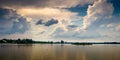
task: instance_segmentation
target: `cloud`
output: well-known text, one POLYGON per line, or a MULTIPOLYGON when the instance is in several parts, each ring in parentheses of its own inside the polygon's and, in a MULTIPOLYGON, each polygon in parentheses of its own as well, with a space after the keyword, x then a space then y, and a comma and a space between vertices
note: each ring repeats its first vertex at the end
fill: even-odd
POLYGON ((78 5, 82 5, 91 4, 95 1, 93 0, 18 0, 20 1, 16 0, 11 0, 13 1, 7 0, 1 0, 0 5, 0 6, 9 7, 17 8, 21 8, 25 7, 23 8, 30 7, 36 7, 43 8, 47 7, 56 8, 67 8, 74 7, 78 5))
POLYGON ((50 26, 58 23, 58 20, 52 19, 48 20, 47 22, 43 22, 43 20, 40 20, 35 24, 38 25, 50 26))
POLYGON ((64 31, 60 28, 57 28, 57 29, 53 34, 52 36, 57 39, 71 40, 79 40, 84 41, 82 40, 87 40, 94 39, 92 40, 96 39, 100 39, 105 37, 107 36, 104 36, 100 35, 97 31, 91 30, 93 31, 84 31, 86 32, 80 31, 78 32, 70 30, 66 32, 62 32, 64 31))
MULTIPOLYGON (((71 0, 33 0, 35 1, 31 0, 18 0, 20 1, 16 0, 11 0, 13 1, 5 0, 1 0, 0 4, 0 8, 1 7, 12 9, 16 11, 20 16, 25 16, 23 17, 27 19, 24 21, 29 22, 30 22, 31 27, 30 29, 31 35, 32 33, 34 37, 37 36, 47 36, 51 35, 54 31, 56 31, 57 28, 60 28, 64 30, 64 31, 68 31, 68 25, 70 25, 72 20, 75 20, 79 18, 82 19, 80 18, 82 17, 78 16, 78 12, 72 12, 65 8, 69 8, 78 6, 82 5, 83 6, 87 4, 91 4, 95 1, 93 0, 73 0, 75 1, 71 0), (40 33, 42 33, 42 35, 37 35, 40 33), (56 20, 51 20, 51 19, 55 19, 56 20), (39 20, 40 19, 42 20, 39 20)), ((20 21, 19 23, 17 22, 11 22, 13 23, 11 28, 15 28, 16 31, 19 31, 17 30, 21 31, 25 30, 26 29, 22 28, 23 30, 19 30, 18 26, 22 26, 19 28, 23 27, 20 21)), ((10 31, 13 33, 15 33, 17 33, 13 31, 15 30, 10 31)), ((18 19, 17 21, 19 21, 18 19)))
POLYGON ((13 22, 13 27, 11 29, 10 33, 17 33, 15 32, 20 33, 24 33, 30 28, 29 24, 26 20, 26 18, 20 17, 18 20, 18 22, 13 22))
POLYGON ((83 26, 82 29, 86 29, 90 26, 95 22, 101 20, 105 19, 103 20, 105 20, 111 17, 114 9, 113 5, 110 3, 108 3, 104 0, 97 0, 99 1, 95 1, 93 5, 89 5, 88 9, 87 10, 87 14, 84 18, 83 22, 83 26))
POLYGON ((79 27, 75 25, 68 25, 68 27, 73 28, 79 27))
POLYGON ((43 24, 42 20, 40 20, 35 24, 37 25, 41 24, 39 25, 43 24))
POLYGON ((12 10, 13 9, 0 8, 0 34, 7 34, 20 33, 22 34, 23 33, 29 29, 29 23, 25 20, 27 19, 17 14, 16 11, 12 10))
POLYGON ((71 30, 72 28, 78 28, 79 25, 76 26, 76 25, 75 26, 74 25, 73 26, 70 25, 71 26, 67 25, 67 26, 69 30, 65 32, 61 32, 63 30, 59 28, 59 30, 58 29, 53 33, 53 36, 54 38, 65 38, 65 39, 105 39, 105 40, 108 40, 115 37, 116 36, 116 37, 119 37, 119 34, 113 29, 113 25, 111 24, 118 23, 119 24, 118 20, 119 21, 119 18, 118 17, 115 18, 115 17, 112 16, 114 10, 114 7, 113 6, 112 3, 109 3, 104 0, 97 0, 97 1, 95 1, 93 5, 89 5, 88 9, 87 9, 87 15, 83 18, 83 26, 82 27, 80 26, 80 29, 82 28, 82 29, 84 29, 84 30, 87 29, 86 31, 81 31, 81 30, 78 31, 71 30), (96 26, 101 25, 101 27, 105 27, 103 29, 100 29, 98 30, 98 27, 96 26), (91 25, 94 25, 95 27, 91 27, 91 25), (100 24, 105 24, 105 26, 100 24), (107 33, 105 33, 106 31, 108 31, 107 33), (110 29, 111 31, 108 31, 110 29), (113 33, 110 33, 112 31, 113 33), (112 35, 115 35, 115 36, 112 36, 112 35), (89 30, 87 28, 89 28, 89 30), (99 32, 101 32, 100 34, 99 32), (103 34, 102 32, 104 32, 103 34), (101 30, 101 31, 98 31, 101 30), (111 34, 111 35, 108 35, 111 34), (97 23, 99 23, 97 24, 97 23), (105 30, 105 32, 104 31, 105 30), (101 32, 101 31, 103 31, 101 32), (97 29, 96 28, 97 28, 97 29), (112 36, 112 37, 111 36, 112 36))
MULTIPOLYGON (((27 18, 31 18, 32 20, 31 19, 31 23, 33 26, 33 28, 35 28, 34 26, 37 26, 35 25, 32 24, 36 23, 34 24, 38 23, 39 18, 40 20, 41 18, 42 22, 39 21, 39 23, 43 24, 44 23, 50 21, 49 24, 51 21, 49 20, 53 19, 57 20, 56 23, 57 23, 57 27, 61 27, 61 28, 65 30, 63 31, 65 31, 69 30, 67 29, 67 25, 69 25, 70 24, 72 20, 74 20, 78 19, 78 20, 82 17, 78 16, 78 13, 69 11, 70 10, 63 9, 49 8, 41 8, 43 9, 39 8, 38 9, 36 8, 23 8, 25 9, 21 9, 17 10, 18 14, 19 14, 27 18)), ((41 27, 37 27, 36 28, 40 28, 41 27)), ((42 28, 41 30, 43 30, 42 28)))
POLYGON ((16 12, 19 12, 17 13, 23 16, 28 17, 33 19, 37 19, 48 20, 52 18, 54 19, 61 20, 71 20, 73 16, 74 17, 77 16, 78 13, 72 12, 65 9, 61 9, 51 8, 23 8, 25 9, 20 9, 16 12))
MULTIPOLYGON (((13 1, 7 0, 1 0, 0 3, 0 7, 4 7, 2 8, 0 8, 0 38, 31 38, 35 40, 39 40, 44 39, 42 40, 49 39, 55 39, 59 38, 60 40, 62 39, 69 40, 67 39, 78 40, 83 40, 88 39, 86 40, 94 39, 92 40, 100 39, 98 40, 102 39, 107 38, 108 40, 112 38, 116 38, 120 36, 119 32, 120 28, 119 26, 120 18, 119 19, 120 14, 116 16, 112 16, 113 13, 115 3, 113 5, 112 2, 108 2, 107 0, 28 0, 11 0, 13 1), (83 12, 81 8, 87 8, 88 5, 88 7, 87 11, 83 12), (87 15, 85 16, 80 16, 80 14, 86 14, 85 12, 87 12, 87 15), (81 9, 80 11, 76 11, 77 10, 78 10, 81 9), (100 24, 100 28, 98 27, 100 24), (84 29, 82 30, 79 29, 84 29), (74 9, 75 11, 73 11, 74 9), (73 10, 70 10, 71 9, 73 10), (81 13, 82 12, 84 13, 81 13)), ((119 7, 117 7, 116 9, 118 12, 119 7)), ((119 5, 118 3, 117 5, 119 5)))
POLYGON ((58 22, 58 20, 50 19, 52 20, 50 20, 44 24, 46 25, 44 26, 50 26, 54 24, 57 24, 58 22))

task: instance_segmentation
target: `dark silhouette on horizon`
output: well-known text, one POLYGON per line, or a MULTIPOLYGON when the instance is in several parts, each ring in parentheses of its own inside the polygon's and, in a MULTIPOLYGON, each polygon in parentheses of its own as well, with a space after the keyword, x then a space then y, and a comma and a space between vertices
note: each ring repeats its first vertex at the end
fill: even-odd
POLYGON ((66 44, 79 45, 87 45, 100 44, 120 44, 120 42, 64 42, 63 40, 55 42, 51 41, 34 41, 31 39, 2 39, 1 38, 0 43, 5 43, 18 44, 66 44))

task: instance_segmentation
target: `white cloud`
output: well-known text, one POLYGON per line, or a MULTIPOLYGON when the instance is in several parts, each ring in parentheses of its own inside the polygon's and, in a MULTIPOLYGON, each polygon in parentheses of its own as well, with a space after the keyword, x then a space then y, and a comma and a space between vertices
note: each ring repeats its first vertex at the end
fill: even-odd
POLYGON ((19 1, 15 0, 12 2, 8 2, 10 3, 5 2, 4 4, 4 1, 0 2, 0 5, 4 5, 2 6, 8 8, 12 9, 11 8, 17 11, 17 13, 23 16, 27 19, 28 23, 29 21, 31 26, 29 29, 30 29, 30 32, 34 37, 39 36, 37 37, 42 37, 46 36, 46 38, 50 36, 51 34, 55 32, 57 28, 61 28, 65 31, 68 31, 67 26, 72 23, 70 22, 73 20, 79 19, 78 20, 82 18, 79 15, 78 17, 78 13, 69 11, 70 10, 64 9, 62 8, 68 8, 75 7, 81 5, 79 6, 83 6, 87 4, 91 4, 95 1, 93 0, 33 0, 35 1, 29 0, 31 1, 27 2, 25 0, 21 0, 19 1), (36 24, 37 21, 39 20, 41 19, 45 22, 51 19, 55 19, 58 20, 58 24, 56 25, 51 26, 49 27, 37 25, 36 24), (44 33, 40 34, 39 33, 43 32, 44 30, 44 33), (21 3, 18 3, 19 2, 21 3))
POLYGON ((26 17, 32 18, 35 19, 39 19, 48 20, 52 18, 59 20, 71 20, 73 16, 74 18, 77 14, 78 13, 71 12, 67 10, 63 9, 47 8, 25 8, 23 9, 18 9, 18 14, 20 14, 26 17))
MULTIPOLYGON (((30 3, 32 3, 31 5, 21 2, 21 4, 16 5, 12 6, 10 5, 6 7, 13 8, 17 11, 17 13, 25 17, 29 22, 31 26, 29 29, 29 33, 26 33, 20 34, 16 32, 15 34, 10 34, 5 36, 1 36, 0 34, 0 37, 5 38, 31 38, 35 40, 37 40, 44 39, 42 40, 49 39, 55 39, 59 38, 72 39, 78 39, 76 40, 83 39, 89 39, 87 40, 94 39, 100 39, 102 37, 104 40, 104 37, 113 37, 115 38, 120 36, 114 29, 111 30, 110 28, 114 28, 118 31, 120 30, 120 26, 115 27, 113 24, 103 24, 99 27, 104 28, 102 29, 106 31, 102 31, 98 32, 96 28, 96 30, 86 30, 86 29, 95 22, 97 21, 106 19, 111 18, 111 14, 112 14, 114 9, 111 3, 108 3, 104 0, 48 0, 50 1, 44 0, 36 0, 30 3), (77 12, 72 12, 63 8, 68 8, 75 7, 80 5, 81 7, 81 5, 83 6, 87 4, 93 4, 93 5, 89 5, 87 10, 87 14, 84 18, 80 16, 79 17, 77 12), (54 19, 59 21, 55 25, 48 26, 40 25, 41 24, 36 25, 36 21, 37 23, 40 19, 44 21, 42 22, 47 22, 49 20, 54 19), (70 28, 67 26, 72 25, 74 26, 74 28, 70 28), (82 23, 82 21, 79 21, 83 19, 83 26, 82 23), (77 21, 74 23, 70 21, 72 21, 77 21), (109 29, 107 30, 103 29, 105 28, 109 29), (85 30, 81 30, 81 29, 85 29, 85 30), (37 3, 34 2, 37 1, 37 3), (61 29, 61 31, 58 30, 61 29), (81 24, 82 26, 81 28, 81 24), (93 3, 94 1, 94 4, 93 3)), ((22 25, 18 25, 20 30, 24 25, 20 24, 22 25)), ((2 26, 7 28, 8 26, 4 25, 6 26, 2 26)), ((7 23, 10 24, 11 24, 12 23, 7 23)), ((1 21, 0 23, 2 24, 1 21)), ((10 26, 12 25, 8 25, 10 26)), ((101 28, 100 30, 102 30, 101 28)), ((7 16, 6 17, 7 19, 7 16)))
MULTIPOLYGON (((71 20, 75 20, 79 18, 80 20, 81 18, 82 17, 78 16, 77 17, 78 13, 72 12, 65 9, 61 9, 51 8, 25 8, 23 9, 19 9, 17 10, 18 14, 19 14, 26 17, 26 18, 30 18, 32 19, 28 21, 31 21, 31 25, 32 25, 34 26, 30 28, 34 28, 35 30, 39 30, 39 31, 44 29, 40 29, 42 28, 39 26, 35 28, 36 27, 33 27, 37 25, 33 25, 39 20, 42 19, 44 23, 45 22, 49 20, 54 19, 58 20, 58 24, 56 25, 59 25, 55 27, 61 27, 61 28, 65 30, 63 31, 68 31, 67 26, 68 25, 71 23, 71 20)), ((45 27, 44 31, 46 29, 45 27)))
POLYGON ((104 0, 97 0, 99 1, 95 1, 93 5, 89 5, 88 9, 87 10, 87 15, 84 17, 83 24, 82 28, 85 29, 86 29, 91 25, 93 24, 91 23, 95 23, 94 22, 102 19, 106 19, 110 18, 112 14, 114 9, 112 4, 110 3, 108 3, 104 0))

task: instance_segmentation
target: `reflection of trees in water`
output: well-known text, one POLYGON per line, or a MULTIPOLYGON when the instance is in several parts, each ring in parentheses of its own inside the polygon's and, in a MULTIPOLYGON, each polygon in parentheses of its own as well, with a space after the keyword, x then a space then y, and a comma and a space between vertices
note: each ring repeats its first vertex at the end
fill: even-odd
POLYGON ((18 47, 32 47, 34 45, 32 44, 17 44, 18 47))
POLYGON ((34 45, 32 44, 0 44, 1 49, 2 48, 5 48, 10 47, 8 48, 13 47, 32 47, 34 45))

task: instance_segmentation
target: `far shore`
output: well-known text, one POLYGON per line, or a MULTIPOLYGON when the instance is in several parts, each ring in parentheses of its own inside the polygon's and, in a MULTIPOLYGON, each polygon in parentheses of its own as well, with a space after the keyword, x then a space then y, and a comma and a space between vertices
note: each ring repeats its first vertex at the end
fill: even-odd
POLYGON ((66 44, 79 45, 87 45, 100 44, 120 44, 120 42, 66 42, 62 40, 60 41, 55 42, 51 41, 34 41, 31 39, 15 39, 17 40, 9 39, 1 39, 0 42, 0 44, 7 44, 5 43, 14 44, 66 44))
POLYGON ((79 45, 87 45, 100 44, 120 44, 120 42, 66 42, 62 40, 57 42, 49 41, 34 41, 31 39, 15 39, 17 40, 9 39, 1 39, 0 42, 0 44, 10 43, 11 44, 66 44, 79 45))

